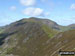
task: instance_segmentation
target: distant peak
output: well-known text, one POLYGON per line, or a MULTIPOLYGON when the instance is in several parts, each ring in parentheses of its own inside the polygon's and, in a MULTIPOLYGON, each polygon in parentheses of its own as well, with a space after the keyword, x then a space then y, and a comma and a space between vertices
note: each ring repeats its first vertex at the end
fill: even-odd
POLYGON ((41 18, 31 17, 28 19, 39 19, 41 18))
POLYGON ((75 26, 75 24, 69 24, 71 25, 67 25, 70 26, 75 26))

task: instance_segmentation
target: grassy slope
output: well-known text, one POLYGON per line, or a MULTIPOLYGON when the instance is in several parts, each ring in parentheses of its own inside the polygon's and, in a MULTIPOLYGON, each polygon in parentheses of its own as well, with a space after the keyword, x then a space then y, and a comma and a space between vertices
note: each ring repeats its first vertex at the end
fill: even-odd
POLYGON ((1 34, 4 30, 5 29, 0 28, 0 32, 1 34))
POLYGON ((62 32, 70 30, 75 29, 75 23, 74 25, 66 26, 59 26, 59 28, 60 28, 62 32))
MULTIPOLYGON (((75 33, 74 35, 75 31, 75 30, 71 30, 69 31, 65 31, 67 32, 59 33, 58 36, 57 34, 55 38, 52 38, 50 41, 50 37, 49 39, 46 35, 44 37, 42 36, 39 37, 39 40, 37 36, 35 40, 34 35, 33 38, 31 38, 25 43, 22 42, 24 38, 22 36, 20 39, 18 44, 14 49, 12 53, 11 51, 12 54, 22 56, 26 55, 27 56, 31 56, 29 55, 34 56, 46 56, 44 55, 50 56, 51 55, 56 56, 59 54, 57 53, 60 49, 64 50, 68 50, 71 51, 69 50, 73 51, 75 47, 75 43, 74 45, 75 39, 75 33), (62 36, 61 37, 61 35, 62 35, 62 36), (19 49, 18 50, 18 48, 19 48, 19 49)), ((39 32, 37 35, 40 34, 39 32)))
POLYGON ((8 49, 6 50, 5 51, 2 55, 3 56, 6 54, 11 54, 9 53, 16 55, 23 56, 27 55, 25 56, 44 56, 57 55, 57 52, 54 51, 57 51, 61 48, 63 47, 64 48, 65 51, 67 47, 70 48, 72 47, 73 48, 69 50, 71 50, 75 47, 74 43, 73 43, 75 40, 74 38, 75 34, 74 36, 75 30, 73 30, 66 32, 57 34, 58 32, 58 31, 50 29, 48 26, 44 25, 39 25, 42 23, 38 21, 37 21, 30 19, 32 20, 27 20, 23 21, 25 20, 19 21, 18 22, 18 23, 22 22, 29 22, 27 23, 26 24, 17 26, 18 27, 14 26, 16 24, 18 24, 16 23, 12 26, 8 29, 7 30, 6 32, 15 32, 15 30, 20 32, 17 32, 14 34, 7 36, 11 38, 9 39, 8 43, 10 47, 6 48, 8 49), (23 41, 28 38, 29 38, 25 43, 23 41), (55 37, 57 38, 50 38, 54 36, 54 35, 57 35, 55 37), (64 43, 64 42, 68 40, 68 42, 64 43), (15 44, 17 41, 18 44, 17 45, 15 44), (73 36, 72 39, 69 37, 73 36), (27 27, 25 30, 25 25, 27 27), (74 46, 70 46, 72 45, 72 42, 74 46), (62 38, 61 35, 61 34, 63 34, 62 38), (64 44, 60 44, 60 42, 62 43, 64 44), (73 38, 73 42, 72 41, 73 38), (66 46, 64 47, 62 46, 66 46), (66 45, 67 44, 69 45, 66 45))
POLYGON ((46 32, 44 33, 48 34, 48 36, 52 38, 54 36, 59 32, 57 31, 52 29, 51 30, 48 26, 44 25, 43 24, 42 29, 46 32))
MULTIPOLYGON (((18 26, 16 27, 16 26, 14 27, 14 24, 13 27, 11 26, 7 31, 9 30, 9 31, 12 31, 13 28, 13 31, 17 30, 17 31, 19 31, 19 32, 17 32, 16 37, 14 37, 14 35, 9 36, 10 38, 8 43, 11 43, 9 45, 15 42, 14 39, 16 39, 17 38, 18 45, 15 47, 16 49, 14 49, 14 47, 8 49, 8 51, 7 51, 7 55, 8 53, 11 53, 11 50, 12 50, 13 54, 18 54, 22 56, 22 55, 25 55, 25 53, 21 54, 18 53, 18 49, 17 49, 18 46, 20 46, 21 48, 20 48, 20 51, 22 53, 24 50, 27 49, 27 52, 29 52, 29 49, 31 49, 31 48, 29 48, 29 45, 33 46, 34 47, 36 46, 38 48, 38 51, 40 50, 41 51, 43 50, 41 48, 44 48, 45 46, 42 46, 42 44, 52 37, 58 32, 51 29, 47 26, 46 25, 42 25, 40 21, 35 21, 35 20, 26 20, 25 21, 23 20, 23 21, 21 21, 21 22, 28 22, 28 23, 26 23, 25 25, 18 26), (26 37, 29 37, 29 39, 25 45, 24 43, 22 42, 26 37), (24 28, 25 26, 27 26, 27 29, 25 31, 24 28), (27 32, 27 34, 25 34, 24 32, 27 32), (29 35, 33 35, 29 37, 29 35), (38 43, 38 41, 40 42, 38 43), (34 44, 35 46, 33 46, 34 44), (13 48, 14 50, 12 50, 13 48), (28 36, 25 35, 28 35, 28 36), (36 33, 34 34, 34 33, 36 33), (35 39, 35 38, 37 38, 35 39), (33 42, 35 42, 33 43, 33 42), (12 27, 12 28, 11 27, 12 27), (31 34, 30 33, 31 33, 31 34), (25 37, 24 37, 25 36, 25 37), (18 37, 18 38, 17 38, 18 37), (32 44, 32 45, 31 45, 32 44), (16 52, 15 51, 16 51, 16 52), (15 52, 15 53, 14 52, 15 52)), ((20 23, 20 21, 17 21, 18 23, 20 23)), ((26 55, 28 55, 27 53, 26 55)), ((17 23, 14 23, 17 24, 17 23)), ((40 52, 39 55, 40 55, 40 52)), ((13 45, 12 45, 13 46, 13 45)), ((26 52, 26 51, 25 51, 26 52)))

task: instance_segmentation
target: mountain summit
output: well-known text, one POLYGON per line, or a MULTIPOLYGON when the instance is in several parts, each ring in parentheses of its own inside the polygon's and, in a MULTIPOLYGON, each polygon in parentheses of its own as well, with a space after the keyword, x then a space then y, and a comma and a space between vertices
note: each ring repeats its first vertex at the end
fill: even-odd
POLYGON ((58 52, 60 49, 65 50, 74 50, 75 48, 75 43, 74 45, 75 39, 75 30, 70 28, 71 27, 67 26, 66 27, 58 25, 56 22, 46 19, 37 18, 33 17, 29 18, 30 19, 26 18, 25 20, 25 18, 16 22, 12 23, 9 25, 3 28, 3 30, 1 27, 0 34, 0 56, 57 56, 58 54, 58 52), (64 28, 63 30, 61 29, 64 28))

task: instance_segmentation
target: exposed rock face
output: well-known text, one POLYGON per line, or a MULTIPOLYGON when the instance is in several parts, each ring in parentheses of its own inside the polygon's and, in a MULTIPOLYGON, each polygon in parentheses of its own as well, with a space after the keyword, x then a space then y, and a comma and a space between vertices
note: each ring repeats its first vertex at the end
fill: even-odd
POLYGON ((1 39, 0 44, 1 44, 0 47, 1 48, 0 52, 1 52, 0 56, 58 56, 58 52, 60 49, 65 50, 74 50, 75 48, 75 43, 74 45, 75 39, 75 30, 71 30, 63 32, 59 32, 58 30, 60 30, 59 25, 56 23, 55 22, 44 19, 40 19, 38 18, 36 19, 32 17, 33 18, 27 19, 23 19, 19 21, 15 22, 11 24, 7 27, 6 28, 3 32, 0 33, 0 41, 1 39))

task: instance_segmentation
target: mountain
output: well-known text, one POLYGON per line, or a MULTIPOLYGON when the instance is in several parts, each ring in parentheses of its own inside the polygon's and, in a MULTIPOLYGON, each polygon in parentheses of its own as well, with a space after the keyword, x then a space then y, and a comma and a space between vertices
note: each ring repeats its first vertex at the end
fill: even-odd
POLYGON ((62 30, 59 31, 66 31, 70 30, 75 29, 75 24, 70 24, 72 25, 64 26, 60 26, 58 27, 62 30))
POLYGON ((4 31, 4 27, 0 27, 0 33, 4 31))
POLYGON ((72 24, 67 27, 70 27, 71 29, 75 29, 75 24, 72 24))
POLYGON ((40 21, 41 23, 47 25, 45 26, 49 26, 49 28, 56 29, 56 30, 60 30, 59 25, 55 22, 51 20, 47 19, 44 19, 38 18, 36 19, 33 17, 29 18, 32 19, 34 18, 34 20, 38 21, 36 20, 38 19, 39 23, 40 21))
MULTIPOLYGON (((65 50, 74 50, 75 48, 75 43, 74 45, 75 39, 75 29, 68 29, 68 27, 70 27, 72 26, 64 26, 66 27, 58 25, 57 23, 51 20, 47 19, 44 19, 32 17, 31 18, 27 19, 29 18, 25 18, 16 22, 14 22, 0 30, 1 34, 0 32, 0 56, 58 56, 58 52, 60 49, 65 50), (64 30, 64 33, 62 29, 63 28, 65 28, 69 30, 64 30)), ((73 27, 74 27, 73 25, 72 28, 73 27)))

